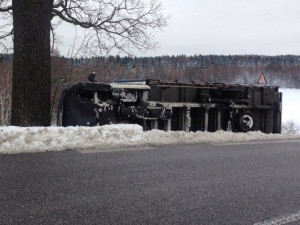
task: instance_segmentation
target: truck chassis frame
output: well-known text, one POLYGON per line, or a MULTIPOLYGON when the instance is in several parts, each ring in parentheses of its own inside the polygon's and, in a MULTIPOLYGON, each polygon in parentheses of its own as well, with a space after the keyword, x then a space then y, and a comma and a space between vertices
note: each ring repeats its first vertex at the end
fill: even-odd
POLYGON ((144 81, 120 81, 113 83, 77 83, 72 85, 64 90, 61 97, 58 108, 58 113, 57 124, 63 126, 93 126, 109 124, 126 123, 133 123, 140 124, 145 130, 158 129, 168 131, 205 131, 214 132, 218 130, 223 130, 237 132, 260 131, 267 133, 281 133, 281 115, 282 95, 278 90, 279 87, 215 83, 196 83, 166 82, 148 79, 144 81))

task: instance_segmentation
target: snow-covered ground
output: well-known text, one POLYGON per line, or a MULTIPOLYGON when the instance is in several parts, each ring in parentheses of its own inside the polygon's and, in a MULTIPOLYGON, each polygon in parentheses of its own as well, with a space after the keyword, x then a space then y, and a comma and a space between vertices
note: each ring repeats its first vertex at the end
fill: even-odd
POLYGON ((279 90, 283 93, 282 108, 282 120, 283 124, 285 124, 292 121, 296 124, 294 125, 299 128, 300 126, 300 116, 297 114, 300 113, 300 89, 281 89, 279 90))
POLYGON ((29 128, 12 127, 0 128, 0 153, 10 154, 24 152, 59 151, 70 149, 97 149, 100 151, 104 149, 115 147, 151 145, 173 144, 180 143, 215 143, 238 142, 265 140, 279 140, 300 139, 300 136, 289 134, 282 135, 276 134, 267 135, 260 132, 240 133, 236 133, 220 131, 214 133, 204 132, 167 132, 155 130, 144 132, 141 126, 137 125, 127 125, 110 125, 99 127, 70 127, 66 128, 60 127, 38 128, 37 127, 29 128))
MULTIPOLYGON (((183 143, 223 143, 242 142, 262 140, 286 140, 295 139, 300 140, 300 135, 291 133, 281 134, 264 134, 260 132, 239 133, 235 133, 220 131, 214 133, 202 132, 167 132, 155 130, 143 132, 142 127, 137 125, 125 125, 120 124, 98 127, 67 127, 69 128, 57 127, 40 128, 34 127, 29 128, 13 127, 0 127, 0 153, 11 154, 25 152, 58 151, 69 149, 96 149, 100 151, 104 149, 122 146, 123 147, 147 145, 157 145, 183 143)), ((300 90, 286 89, 282 89, 283 95, 283 123, 286 124, 290 121, 294 121, 291 126, 294 128, 300 124, 300 118, 297 114, 300 109, 299 101, 300 99, 300 90)))

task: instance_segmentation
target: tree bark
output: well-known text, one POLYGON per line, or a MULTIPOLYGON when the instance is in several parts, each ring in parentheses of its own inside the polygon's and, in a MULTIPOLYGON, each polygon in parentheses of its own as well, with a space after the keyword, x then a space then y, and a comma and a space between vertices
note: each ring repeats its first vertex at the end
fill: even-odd
POLYGON ((53 0, 12 0, 13 14, 14 38, 13 78, 12 89, 12 109, 11 124, 17 126, 50 126, 51 84, 50 31, 51 13, 53 0))

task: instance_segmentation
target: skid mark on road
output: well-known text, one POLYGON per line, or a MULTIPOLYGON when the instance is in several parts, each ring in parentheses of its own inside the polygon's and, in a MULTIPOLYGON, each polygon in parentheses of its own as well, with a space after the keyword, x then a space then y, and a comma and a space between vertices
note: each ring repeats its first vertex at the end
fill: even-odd
POLYGON ((224 146, 239 145, 243 145, 260 144, 266 144, 283 143, 300 143, 300 140, 267 140, 269 141, 265 140, 267 141, 252 141, 238 142, 234 142, 226 143, 228 142, 220 143, 211 143, 212 145, 219 146, 224 146))
POLYGON ((155 148, 148 146, 144 146, 146 147, 124 147, 105 149, 79 149, 75 151, 82 153, 83 154, 92 154, 96 153, 111 152, 119 152, 134 151, 151 150, 155 148))
POLYGON ((256 223, 253 225, 282 225, 291 223, 296 221, 300 221, 300 211, 298 212, 293 214, 289 214, 285 215, 272 219, 262 222, 256 223))

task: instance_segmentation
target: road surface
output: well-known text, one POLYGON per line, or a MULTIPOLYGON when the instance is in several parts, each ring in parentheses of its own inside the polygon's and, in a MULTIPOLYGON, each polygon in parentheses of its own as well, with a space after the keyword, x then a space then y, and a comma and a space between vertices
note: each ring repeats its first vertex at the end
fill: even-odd
POLYGON ((205 144, 162 146, 128 149, 112 149, 105 152, 99 152, 95 150, 71 150, 60 152, 8 155, 0 155, 0 224, 146 224, 214 224, 218 225, 227 224, 271 224, 277 221, 277 224, 300 224, 300 146, 298 142, 274 142, 272 143, 231 144, 221 145, 205 144))

